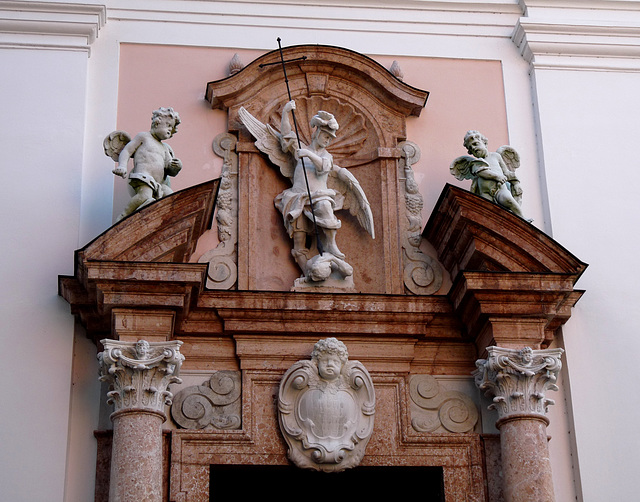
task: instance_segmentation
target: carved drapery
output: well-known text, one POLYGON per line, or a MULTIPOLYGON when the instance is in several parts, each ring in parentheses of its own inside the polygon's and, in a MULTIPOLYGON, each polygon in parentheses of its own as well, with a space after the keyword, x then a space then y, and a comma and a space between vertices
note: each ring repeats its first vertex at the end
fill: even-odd
MULTIPOLYGON (((176 499, 208 500, 209 464, 222 462, 287 464, 285 444, 274 432, 278 429, 274 398, 281 375, 299 359, 307 356, 310 344, 321 336, 335 335, 346 341, 376 380, 378 428, 371 438, 372 448, 362 460, 369 465, 444 464, 447 495, 452 500, 484 500, 481 438, 475 433, 433 434, 417 431, 407 419, 407 374, 468 375, 488 345, 547 347, 556 329, 568 320, 581 292, 572 288, 586 266, 538 229, 465 191, 447 186, 436 205, 423 236, 433 247, 454 284, 447 295, 412 296, 402 274, 407 266, 403 252, 415 250, 418 197, 413 198, 411 177, 406 175, 402 162, 415 163, 411 152, 398 148, 404 134, 404 118, 420 113, 426 94, 401 83, 366 58, 341 49, 309 46, 294 49, 289 56, 308 55, 307 62, 291 64, 292 91, 302 101, 327 97, 330 90, 341 103, 348 103, 364 117, 366 131, 376 134, 375 147, 349 157, 350 166, 367 174, 361 178, 369 196, 371 187, 392 187, 376 196, 376 248, 365 250, 385 266, 371 273, 368 294, 291 293, 287 288, 256 281, 253 266, 273 266, 272 280, 281 279, 278 257, 290 260, 289 247, 276 248, 282 239, 280 219, 264 220, 267 209, 274 212, 272 197, 281 187, 237 119, 238 107, 251 100, 254 111, 263 109, 263 89, 283 102, 286 98, 279 69, 259 69, 258 63, 277 60, 277 54, 268 54, 228 79, 208 85, 207 97, 213 106, 229 110, 229 130, 238 136, 236 146, 223 146, 231 164, 238 153, 238 171, 247 170, 238 202, 238 274, 236 291, 214 290, 207 283, 207 263, 190 263, 197 241, 211 220, 216 182, 200 185, 163 199, 118 224, 76 253, 74 277, 60 277, 60 292, 94 341, 118 332, 116 309, 148 318, 150 309, 172 314, 167 339, 179 336, 191 371, 211 371, 212 367, 242 369, 244 392, 241 430, 173 430, 171 487, 176 499), (366 84, 358 88, 359 107, 352 104, 350 80, 366 84), (248 261, 259 255, 256 251, 268 250, 262 263, 248 261), (257 202, 249 200, 267 187, 269 194, 257 202)), ((530 421, 544 425, 543 420, 511 420, 500 425, 501 436, 511 451, 523 452, 517 428, 530 421)), ((160 430, 158 412, 127 414, 150 426, 143 430, 160 430)), ((137 435, 130 442, 133 451, 148 448, 137 435)), ((225 232, 219 235, 226 251, 233 239, 225 232)), ((547 440, 543 430, 538 428, 540 445, 547 440)))
MULTIPOLYGON (((355 217, 347 211, 338 211, 336 215, 342 223, 337 235, 338 244, 354 271, 354 292, 404 294, 403 251, 399 245, 400 237, 407 227, 403 196, 399 185, 398 164, 401 154, 398 144, 406 134, 406 118, 420 114, 429 93, 406 85, 377 63, 352 51, 324 46, 295 46, 284 49, 285 57, 296 61, 286 66, 291 96, 296 102, 297 123, 301 142, 310 142, 309 120, 319 109, 332 113, 340 125, 337 137, 327 149, 338 166, 349 169, 368 198, 375 228, 373 239, 359 226, 355 217), (372 255, 384 258, 372 260, 372 255)), ((239 184, 242 188, 238 201, 238 226, 241 230, 238 239, 238 290, 289 291, 300 273, 291 253, 291 244, 273 202, 274 197, 286 188, 287 182, 258 150, 239 116, 242 107, 258 120, 279 130, 283 105, 289 100, 282 68, 271 64, 279 60, 279 51, 274 51, 257 59, 232 76, 207 84, 206 97, 213 107, 227 110, 229 132, 238 135, 239 184)), ((432 283, 431 274, 413 273, 412 284, 432 283)), ((420 270, 425 271, 424 260, 420 270)), ((425 295, 423 289, 415 289, 425 295)))

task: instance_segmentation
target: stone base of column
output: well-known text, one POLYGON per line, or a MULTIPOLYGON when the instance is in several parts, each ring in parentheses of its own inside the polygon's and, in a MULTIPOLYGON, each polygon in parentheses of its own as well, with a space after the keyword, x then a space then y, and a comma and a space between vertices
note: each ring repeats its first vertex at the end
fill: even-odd
POLYGON ((131 409, 113 413, 111 417, 113 424, 113 441, 111 463, 111 480, 109 502, 115 502, 134 501, 161 502, 163 497, 162 458, 162 425, 166 418, 164 414, 153 411, 138 409, 131 409))

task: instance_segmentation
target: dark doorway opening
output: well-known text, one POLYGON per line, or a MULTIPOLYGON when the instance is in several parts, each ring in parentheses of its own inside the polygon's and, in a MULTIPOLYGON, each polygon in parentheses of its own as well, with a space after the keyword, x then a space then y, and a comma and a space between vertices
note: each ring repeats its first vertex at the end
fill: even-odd
POLYGON ((257 501, 318 500, 322 499, 339 500, 346 498, 357 501, 364 500, 371 502, 397 500, 410 500, 416 497, 423 502, 445 502, 442 467, 405 466, 401 467, 357 467, 338 473, 327 473, 300 469, 293 466, 233 465, 211 465, 210 476, 210 502, 236 500, 257 501))

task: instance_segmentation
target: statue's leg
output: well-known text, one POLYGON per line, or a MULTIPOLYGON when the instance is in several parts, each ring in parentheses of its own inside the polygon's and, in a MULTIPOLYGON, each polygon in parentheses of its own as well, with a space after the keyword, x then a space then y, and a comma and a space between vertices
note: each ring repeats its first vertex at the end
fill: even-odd
POLYGON ((497 203, 509 210, 520 217, 524 219, 524 216, 520 206, 511 194, 509 190, 503 185, 497 193, 495 197, 497 203))
POLYGON ((131 214, 144 204, 149 203, 155 201, 153 197, 153 189, 147 185, 141 184, 135 188, 136 194, 132 197, 127 205, 124 210, 118 218, 118 221, 127 216, 131 214))
POLYGON ((333 206, 331 200, 325 199, 319 201, 314 204, 314 211, 317 223, 320 228, 320 237, 323 250, 341 259, 346 256, 338 249, 336 241, 336 233, 341 224, 333 212, 333 206))
POLYGON ((346 256, 338 249, 336 241, 336 237, 337 229, 333 229, 321 228, 321 235, 323 250, 331 254, 340 259, 342 259, 346 256))
POLYGON ((305 231, 297 230, 292 233, 293 244, 293 248, 291 252, 292 255, 303 273, 306 273, 306 265, 309 258, 309 251, 306 247, 306 241, 307 235, 305 231))

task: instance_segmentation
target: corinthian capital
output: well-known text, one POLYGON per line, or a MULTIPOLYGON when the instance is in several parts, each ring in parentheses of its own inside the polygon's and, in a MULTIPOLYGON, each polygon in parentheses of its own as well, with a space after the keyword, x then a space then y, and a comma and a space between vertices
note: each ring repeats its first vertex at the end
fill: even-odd
POLYGON ((113 387, 107 394, 109 403, 114 405, 115 412, 130 409, 138 409, 158 412, 164 414, 164 407, 171 404, 173 395, 168 389, 170 383, 182 383, 178 375, 184 356, 180 352, 181 341, 161 342, 149 342, 143 340, 129 342, 105 339, 101 341, 105 350, 97 355, 100 365, 100 380, 107 382, 113 387))
POLYGON ((517 416, 529 415, 533 417, 542 417, 546 420, 545 414, 549 405, 556 404, 553 400, 546 397, 545 392, 549 390, 558 390, 556 383, 558 373, 562 367, 560 359, 563 349, 556 349, 534 350, 528 347, 518 350, 491 346, 487 348, 489 355, 487 359, 481 359, 476 362, 477 369, 474 373, 476 385, 488 395, 493 395, 493 403, 488 409, 497 409, 499 416, 499 421, 517 416))

